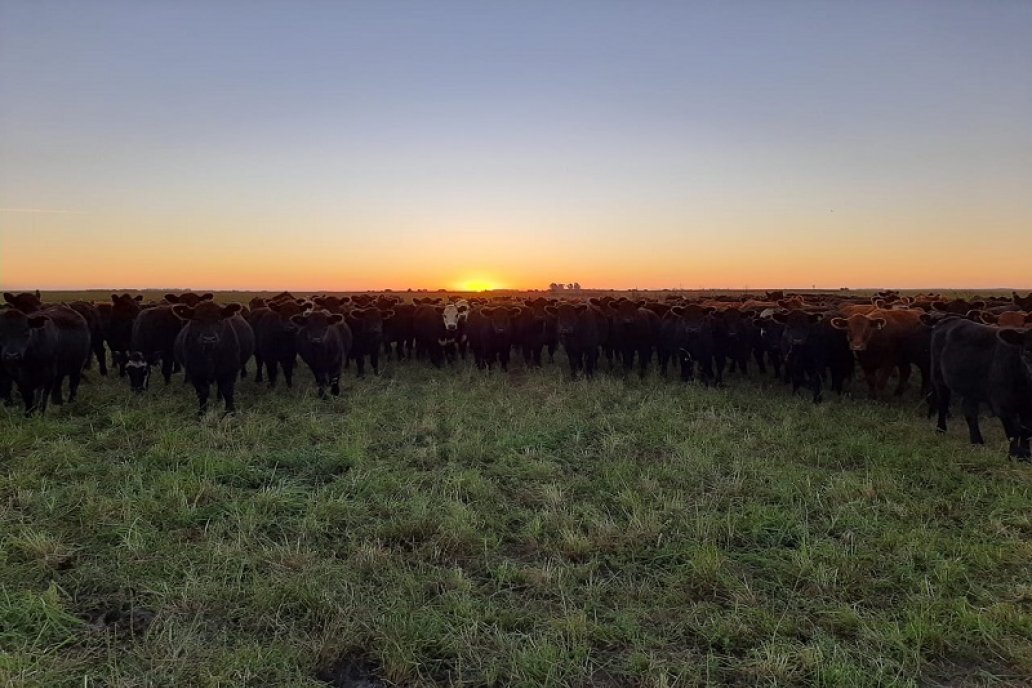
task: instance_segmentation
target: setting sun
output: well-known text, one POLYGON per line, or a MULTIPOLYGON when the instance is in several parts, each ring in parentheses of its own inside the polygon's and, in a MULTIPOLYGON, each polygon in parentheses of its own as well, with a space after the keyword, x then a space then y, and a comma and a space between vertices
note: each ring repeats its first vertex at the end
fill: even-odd
POLYGON ((457 288, 461 291, 469 291, 474 292, 489 291, 499 289, 504 287, 489 279, 481 277, 477 277, 464 280, 458 283, 457 288))

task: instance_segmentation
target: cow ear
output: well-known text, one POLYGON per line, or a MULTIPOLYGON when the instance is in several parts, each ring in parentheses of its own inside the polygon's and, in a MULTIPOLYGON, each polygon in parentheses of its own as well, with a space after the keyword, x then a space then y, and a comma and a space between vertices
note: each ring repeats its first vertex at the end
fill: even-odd
POLYGON ((15 295, 9 292, 4 292, 3 295, 5 301, 12 304, 15 303, 15 295))
POLYGON ((296 325, 303 327, 307 323, 308 315, 298 314, 290 317, 290 321, 296 325))
POLYGON ((183 320, 188 320, 192 319, 194 312, 193 308, 184 304, 177 304, 172 307, 173 314, 183 320))
POLYGON ((47 316, 31 316, 27 318, 29 327, 34 328, 40 328, 44 326, 49 319, 47 316))
POLYGON ((888 305, 884 298, 877 298, 872 300, 872 304, 878 309, 887 309, 888 305))
POLYGON ((999 317, 995 314, 983 310, 981 311, 969 311, 968 318, 985 324, 995 324, 999 317), (970 317, 973 313, 975 317, 970 317))
POLYGON ((786 310, 791 310, 792 302, 782 299, 777 301, 778 306, 786 310))
POLYGON ((239 312, 242 308, 241 304, 237 303, 231 303, 222 307, 220 312, 222 317, 225 318, 230 317, 234 315, 239 312))
POLYGON ((886 318, 869 318, 871 324, 875 329, 880 330, 886 326, 887 322, 886 318))
POLYGON ((132 298, 138 302, 142 302, 143 300, 143 295, 138 295, 132 298))
POLYGON ((945 301, 936 301, 932 303, 932 309, 938 311, 944 311, 947 309, 948 305, 945 301))
POLYGON ((351 297, 347 296, 343 296, 345 297, 340 297, 340 301, 342 304, 345 303, 349 303, 352 301, 351 297))
POLYGON ((459 305, 457 308, 460 313, 465 312, 469 310, 469 305, 464 303, 464 304, 459 305))
POLYGON ((558 309, 552 306, 545 306, 544 310, 548 314, 553 316, 557 316, 558 314, 558 309))
POLYGON ((344 321, 344 315, 334 313, 329 316, 328 321, 331 324, 338 324, 344 321))
POLYGON ((682 316, 685 312, 685 308, 682 306, 674 306, 671 308, 671 312, 678 316, 682 316))
POLYGON ((168 302, 174 304, 179 303, 179 297, 174 294, 169 293, 164 295, 164 299, 168 302))
POLYGON ((999 330, 996 335, 999 340, 1005 344, 1012 346, 1022 346, 1025 333, 1018 330, 1008 328, 999 330))
POLYGON ((206 293, 202 295, 201 295, 199 300, 204 301, 210 301, 214 299, 214 297, 213 293, 206 293))
POLYGON ((848 329, 848 320, 840 317, 836 317, 831 319, 830 323, 834 329, 844 330, 848 329))
POLYGON ((509 311, 512 317, 519 317, 524 311, 524 309, 520 307, 509 307, 509 311))

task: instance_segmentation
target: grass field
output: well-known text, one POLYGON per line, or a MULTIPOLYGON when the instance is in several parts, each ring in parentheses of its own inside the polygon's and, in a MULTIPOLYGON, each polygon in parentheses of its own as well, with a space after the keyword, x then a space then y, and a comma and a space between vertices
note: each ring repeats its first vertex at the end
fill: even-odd
POLYGON ((987 448, 971 448, 959 417, 946 437, 935 436, 915 395, 889 404, 835 397, 817 408, 772 381, 731 376, 724 390, 606 374, 592 381, 568 381, 563 365, 485 375, 465 365, 438 372, 423 363, 389 363, 380 378, 346 379, 343 398, 319 401, 305 369, 293 391, 240 383, 237 416, 194 418, 194 392, 177 380, 167 389, 157 378, 146 397, 132 396, 123 381, 90 375, 78 402, 26 420, 17 407, 0 412, 0 683, 14 686, 258 686, 481 685, 618 686, 622 685, 1027 686, 1032 682, 1032 468, 1009 462, 996 420, 987 421, 987 448))

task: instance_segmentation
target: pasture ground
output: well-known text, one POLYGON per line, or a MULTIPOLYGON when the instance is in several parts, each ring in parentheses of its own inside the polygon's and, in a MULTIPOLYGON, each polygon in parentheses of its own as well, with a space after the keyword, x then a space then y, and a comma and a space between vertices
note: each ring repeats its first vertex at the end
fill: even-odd
POLYGON ((999 424, 987 418, 987 448, 971 448, 959 416, 945 437, 935 436, 916 395, 885 404, 833 396, 818 408, 770 379, 731 377, 723 390, 605 373, 593 381, 568 381, 561 353, 553 367, 483 375, 466 364, 438 372, 425 363, 389 362, 381 377, 346 378, 343 397, 320 402, 304 368, 291 391, 240 382, 236 416, 195 418, 195 396, 177 379, 167 389, 157 375, 147 396, 132 396, 124 381, 91 373, 78 402, 26 421, 18 409, 0 409, 0 684, 15 686, 230 686, 471 685, 619 686, 623 685, 1028 686, 1032 674, 1032 466, 1008 462, 999 424))

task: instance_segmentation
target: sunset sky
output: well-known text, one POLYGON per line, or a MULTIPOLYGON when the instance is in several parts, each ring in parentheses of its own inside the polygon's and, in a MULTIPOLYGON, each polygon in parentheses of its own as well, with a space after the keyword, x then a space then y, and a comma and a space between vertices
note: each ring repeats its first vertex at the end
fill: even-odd
POLYGON ((177 2, 0 0, 0 284, 5 288, 165 287, 322 290, 479 286, 541 288, 553 281, 578 282, 587 287, 1032 287, 1032 1, 902 2, 533 2, 181 1, 177 2))

